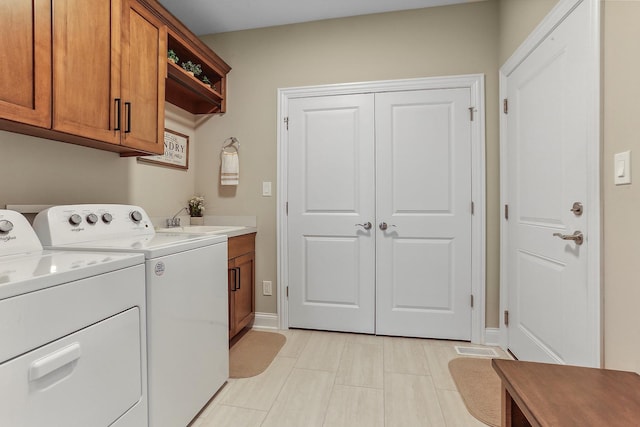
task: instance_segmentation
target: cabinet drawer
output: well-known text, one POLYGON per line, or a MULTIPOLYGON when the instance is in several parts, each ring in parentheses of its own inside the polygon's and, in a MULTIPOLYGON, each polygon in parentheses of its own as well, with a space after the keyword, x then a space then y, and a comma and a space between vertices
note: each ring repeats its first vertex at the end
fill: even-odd
POLYGON ((228 238, 228 258, 231 259, 247 253, 254 252, 255 250, 255 239, 256 233, 249 234, 228 238))

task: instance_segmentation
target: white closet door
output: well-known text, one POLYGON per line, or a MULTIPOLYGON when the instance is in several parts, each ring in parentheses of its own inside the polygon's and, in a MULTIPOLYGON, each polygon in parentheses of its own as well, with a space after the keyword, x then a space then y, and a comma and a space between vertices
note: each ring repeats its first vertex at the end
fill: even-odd
POLYGON ((374 127, 373 94, 294 99, 289 102, 288 173, 288 248, 289 326, 294 327, 369 333, 374 333, 375 285, 374 269, 375 249, 375 227, 368 230, 358 224, 374 223, 374 127))
POLYGON ((376 144, 377 254, 376 258, 377 286, 376 333, 384 335, 396 335, 467 340, 471 338, 471 155, 470 90, 465 88, 382 93, 375 96, 376 126, 376 144), (388 228, 382 231, 381 223, 386 223, 388 228))

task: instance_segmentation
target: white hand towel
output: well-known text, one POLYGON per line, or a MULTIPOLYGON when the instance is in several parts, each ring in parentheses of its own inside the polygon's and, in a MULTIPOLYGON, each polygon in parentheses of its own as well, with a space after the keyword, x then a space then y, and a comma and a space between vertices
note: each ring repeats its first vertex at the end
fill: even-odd
POLYGON ((237 152, 228 153, 230 152, 222 152, 221 171, 221 185, 239 185, 239 158, 237 152))

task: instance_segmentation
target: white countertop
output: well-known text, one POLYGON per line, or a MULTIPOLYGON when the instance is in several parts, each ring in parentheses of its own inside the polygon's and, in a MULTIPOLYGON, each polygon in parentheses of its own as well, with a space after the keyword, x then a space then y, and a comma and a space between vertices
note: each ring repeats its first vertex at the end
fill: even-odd
POLYGON ((211 225, 197 225, 193 226, 187 225, 186 226, 166 228, 164 227, 156 227, 155 230, 158 233, 174 233, 197 234, 224 234, 229 238, 257 232, 257 228, 250 226, 233 226, 211 225))

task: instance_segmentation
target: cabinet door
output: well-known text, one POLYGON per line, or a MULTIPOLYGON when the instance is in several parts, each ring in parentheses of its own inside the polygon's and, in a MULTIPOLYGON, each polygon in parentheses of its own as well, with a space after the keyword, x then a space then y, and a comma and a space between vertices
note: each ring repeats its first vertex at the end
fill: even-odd
POLYGON ((234 325, 234 329, 236 333, 253 321, 254 317, 254 272, 255 254, 252 252, 233 259, 237 273, 237 277, 235 289, 233 292, 234 304, 233 310, 234 316, 232 320, 234 325))
POLYGON ((122 0, 63 0, 53 1, 53 129, 63 132, 111 143, 118 144, 120 139, 118 111, 121 107, 120 100, 120 71, 122 0))
POLYGON ((122 145, 151 153, 162 154, 164 150, 164 117, 165 83, 167 68, 167 27, 136 2, 132 0, 126 8, 123 23, 122 68, 123 121, 124 125, 122 145))
POLYGON ((47 128, 51 126, 51 2, 46 0, 1 0, 0 5, 0 61, 0 118, 47 128))

